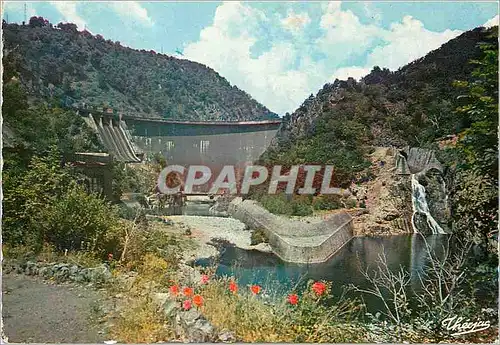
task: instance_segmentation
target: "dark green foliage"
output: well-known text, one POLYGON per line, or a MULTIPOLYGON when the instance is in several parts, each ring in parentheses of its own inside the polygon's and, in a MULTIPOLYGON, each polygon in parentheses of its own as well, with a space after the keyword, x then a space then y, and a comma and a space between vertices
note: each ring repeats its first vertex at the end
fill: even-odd
MULTIPOLYGON (((469 82, 457 82, 456 86, 468 92, 460 98, 465 100, 464 104, 458 108, 456 113, 463 121, 471 124, 459 134, 458 146, 453 150, 455 160, 451 161, 456 165, 453 197, 454 205, 454 224, 456 231, 478 242, 485 242, 489 233, 498 229, 498 44, 481 44, 483 54, 481 58, 472 62, 476 67, 472 74, 473 79, 469 82)), ((492 35, 493 39, 498 39, 498 32, 496 30, 492 35)))
POLYGON ((308 199, 304 198, 296 198, 291 201, 292 210, 292 215, 297 216, 309 216, 313 214, 313 209, 311 203, 308 199))
POLYGON ((118 227, 118 217, 115 209, 111 207, 102 199, 94 195, 88 194, 81 187, 73 186, 57 198, 53 204, 43 209, 40 215, 44 242, 52 243, 57 249, 62 251, 66 249, 71 250, 83 249, 94 253, 105 254, 103 244, 107 234, 112 232, 113 227, 118 227))
POLYGON ((128 206, 124 203, 119 203, 117 206, 118 217, 129 220, 134 220, 137 212, 137 210, 133 208, 128 206))
POLYGON ((292 197, 291 195, 287 195, 283 193, 271 195, 262 195, 259 199, 259 201, 265 209, 266 208, 270 213, 279 214, 293 216, 307 216, 313 214, 312 202, 309 197, 304 197, 295 195, 292 197))
POLYGON ((259 200, 263 207, 267 209, 270 213, 279 214, 290 215, 293 213, 293 209, 290 203, 285 194, 278 194, 274 195, 263 195, 259 200))
POLYGON ((252 231, 251 238, 251 245, 256 245, 262 243, 268 243, 268 241, 269 241, 265 232, 263 229, 259 228, 252 231))
POLYGON ((337 195, 323 195, 315 198, 313 202, 313 206, 315 210, 333 210, 338 209, 343 207, 343 205, 341 201, 341 197, 337 195))
POLYGON ((54 149, 48 156, 43 158, 33 157, 27 169, 20 175, 17 171, 8 169, 3 172, 4 177, 3 190, 4 194, 2 228, 3 242, 15 245, 21 244, 30 246, 36 250, 41 249, 43 243, 48 243, 60 250, 86 249, 98 254, 103 254, 106 233, 113 231, 113 227, 117 226, 118 218, 115 210, 102 199, 94 195, 87 194, 82 187, 75 183, 75 178, 68 169, 61 168, 58 151, 54 149))
POLYGON ((47 153, 52 146, 57 147, 61 153, 68 154, 87 151, 94 152, 102 151, 102 147, 99 143, 96 134, 87 126, 82 117, 77 115, 74 111, 65 110, 58 108, 50 108, 46 105, 38 105, 29 107, 25 91, 19 82, 13 81, 4 84, 4 101, 2 107, 2 113, 4 121, 4 125, 12 131, 14 137, 8 146, 14 147, 28 151, 35 155, 42 155, 47 153))
POLYGON ((119 42, 106 41, 101 35, 94 36, 86 31, 78 32, 76 25, 69 23, 59 23, 55 29, 41 17, 32 17, 29 25, 3 24, 4 52, 10 52, 4 61, 10 67, 3 79, 7 82, 13 75, 18 75, 23 83, 29 90, 30 98, 59 99, 67 106, 74 104, 99 107, 103 103, 118 111, 138 116, 154 116, 172 119, 195 120, 251 120, 277 118, 275 114, 254 100, 246 93, 231 85, 215 71, 203 65, 186 60, 181 60, 165 55, 152 52, 140 51, 121 46, 119 42))
MULTIPOLYGON (((332 84, 326 84, 315 97, 310 97, 292 114, 286 117, 276 142, 261 158, 267 164, 331 164, 335 166, 334 183, 338 186, 348 186, 352 180, 369 165, 365 159, 369 146, 403 146, 432 147, 437 139, 445 135, 457 133, 470 126, 470 119, 466 117, 457 117, 454 113, 457 98, 461 92, 452 84, 456 80, 469 80, 473 69, 467 61, 479 58, 482 53, 477 43, 485 41, 496 47, 499 43, 488 35, 495 29, 485 30, 480 28, 465 33, 424 57, 394 72, 376 67, 358 83, 352 78, 346 81, 337 80, 332 84)), ((484 143, 484 147, 489 147, 489 143, 484 143)))

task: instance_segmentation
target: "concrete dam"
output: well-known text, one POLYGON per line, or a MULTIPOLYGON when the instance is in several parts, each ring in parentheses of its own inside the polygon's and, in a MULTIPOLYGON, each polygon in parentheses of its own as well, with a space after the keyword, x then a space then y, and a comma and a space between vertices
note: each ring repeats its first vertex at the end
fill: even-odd
POLYGON ((126 162, 139 162, 151 155, 159 153, 165 157, 168 163, 186 166, 191 165, 204 165, 209 166, 214 174, 225 165, 241 165, 245 163, 255 161, 266 149, 270 144, 281 124, 280 120, 233 122, 210 121, 210 122, 177 121, 116 115, 103 113, 92 114, 88 111, 80 111, 86 122, 98 135, 101 142, 113 156, 115 160, 126 162))
POLYGON ((205 165, 211 167, 212 171, 221 169, 224 165, 237 165, 247 162, 255 161, 266 149, 270 144, 282 121, 221 122, 196 122, 132 119, 128 119, 127 123, 131 129, 132 140, 144 153, 159 153, 163 155, 169 164, 190 165, 205 165))
MULTIPOLYGON (((235 165, 237 173, 243 169, 245 164, 257 160, 270 144, 281 125, 281 121, 215 122, 195 122, 140 118, 108 115, 93 115, 89 113, 85 118, 87 123, 96 131, 102 143, 118 161, 129 162, 141 162, 150 155, 159 153, 165 157, 168 163, 187 167, 191 165, 204 165, 210 167, 213 181, 225 165, 235 165)), ((254 201, 235 198, 229 208, 229 214, 254 229, 263 229, 267 235, 273 252, 284 261, 300 263, 317 263, 326 261, 348 242, 352 239, 352 217, 346 213, 333 214, 327 219, 309 224, 284 218, 272 214, 254 201)), ((207 184, 197 187, 195 193, 206 194, 210 185, 210 180, 207 184)))

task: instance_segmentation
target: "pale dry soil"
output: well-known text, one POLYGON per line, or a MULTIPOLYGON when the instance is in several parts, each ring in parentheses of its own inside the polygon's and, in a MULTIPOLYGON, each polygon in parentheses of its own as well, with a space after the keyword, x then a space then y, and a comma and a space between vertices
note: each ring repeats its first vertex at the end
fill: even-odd
POLYGON ((99 318, 104 304, 103 296, 101 292, 89 287, 70 285, 57 285, 34 277, 11 273, 2 275, 2 314, 4 326, 4 333, 9 343, 30 343, 34 342, 41 343, 103 343, 106 339, 105 331, 99 322, 99 318))

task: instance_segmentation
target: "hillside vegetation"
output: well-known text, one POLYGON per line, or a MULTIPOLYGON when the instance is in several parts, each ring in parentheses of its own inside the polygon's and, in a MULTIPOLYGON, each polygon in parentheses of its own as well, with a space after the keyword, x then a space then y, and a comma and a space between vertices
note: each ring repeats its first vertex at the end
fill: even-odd
POLYGON ((152 51, 136 50, 123 46, 118 42, 106 40, 100 35, 93 35, 86 31, 78 31, 75 24, 60 24, 54 26, 42 17, 32 17, 27 25, 9 24, 3 21, 4 43, 4 83, 17 75, 31 98, 50 99, 58 99, 66 106, 75 104, 100 107, 107 106, 139 117, 161 117, 169 119, 196 120, 254 120, 278 118, 275 114, 253 99, 248 94, 234 86, 212 69, 198 63, 179 59, 152 51))
POLYGON ((498 46, 495 37, 490 37, 493 31, 479 28, 468 32, 448 42, 438 49, 394 72, 376 67, 366 76, 358 82, 351 78, 346 81, 335 80, 333 84, 326 84, 315 96, 311 95, 294 113, 284 116, 284 123, 273 144, 262 157, 263 161, 289 164, 306 163, 335 164, 338 176, 345 175, 345 182, 349 181, 353 173, 361 171, 366 166, 365 155, 367 146, 390 146, 403 147, 407 145, 422 147, 432 146, 438 138, 457 133, 471 125, 471 118, 465 114, 458 114, 455 110, 466 98, 458 99, 464 91, 452 84, 457 80, 470 81, 475 66, 469 62, 482 56, 480 42, 489 42, 498 46))
POLYGON ((454 222, 453 230, 477 241, 484 241, 497 229, 498 219, 498 136, 498 26, 490 29, 478 28, 467 32, 443 45, 438 49, 394 72, 376 67, 358 82, 351 78, 325 85, 314 98, 313 94, 292 114, 286 114, 283 125, 274 142, 260 159, 265 165, 282 164, 288 166, 296 164, 332 164, 335 168, 334 183, 345 188, 350 186, 352 182, 365 182, 370 179, 371 165, 368 155, 377 147, 390 147, 403 148, 407 146, 434 149, 446 167, 446 176, 454 222), (438 143, 444 138, 451 138, 457 144, 450 148, 440 150, 438 143))

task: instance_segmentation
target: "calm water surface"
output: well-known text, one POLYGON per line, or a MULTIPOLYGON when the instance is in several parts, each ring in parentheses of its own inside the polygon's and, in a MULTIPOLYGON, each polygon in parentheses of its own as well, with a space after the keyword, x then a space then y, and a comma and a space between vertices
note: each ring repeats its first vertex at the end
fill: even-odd
MULTIPOLYGON (((249 251, 230 246, 223 248, 219 262, 214 263, 207 260, 201 260, 196 263, 204 266, 213 264, 217 265, 216 274, 220 276, 232 276, 236 278, 240 285, 258 284, 275 293, 285 293, 294 288, 303 289, 308 280, 324 280, 333 282, 332 294, 337 297, 342 294, 346 285, 353 284, 362 287, 367 287, 367 282, 360 270, 367 270, 371 273, 378 266, 381 254, 385 253, 389 268, 393 271, 397 271, 401 266, 411 273, 412 288, 418 290, 419 286, 418 274, 428 262, 428 257, 425 242, 437 254, 442 253, 449 239, 447 235, 429 235, 425 237, 418 234, 376 238, 370 237, 354 238, 327 262, 319 264, 294 264, 284 262, 273 254, 254 251, 249 251)), ((370 309, 378 309, 380 305, 379 300, 364 295, 365 302, 370 309)))

